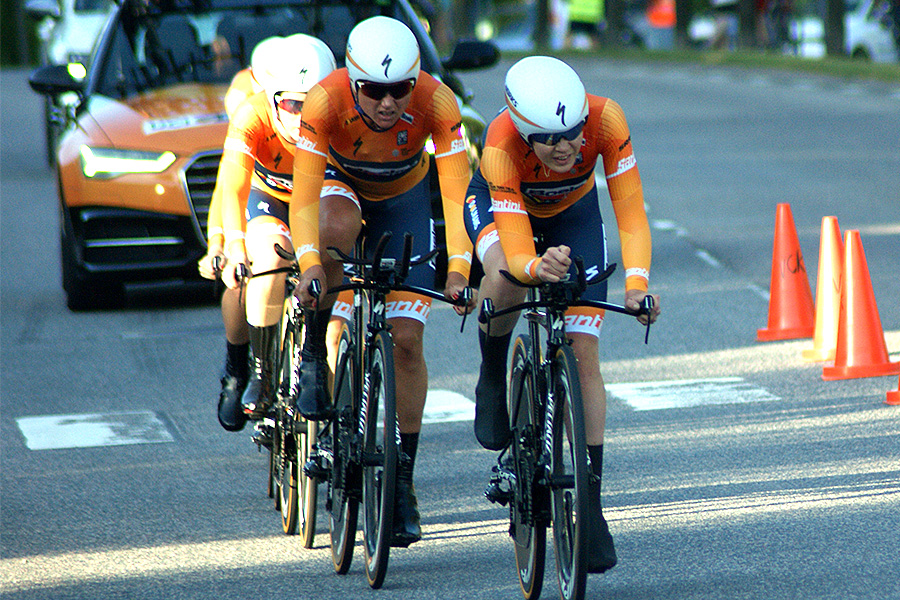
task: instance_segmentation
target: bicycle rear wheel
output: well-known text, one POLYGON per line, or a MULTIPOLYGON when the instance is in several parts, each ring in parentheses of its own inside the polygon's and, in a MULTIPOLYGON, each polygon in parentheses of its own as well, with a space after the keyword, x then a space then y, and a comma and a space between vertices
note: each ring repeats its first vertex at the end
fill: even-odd
POLYGON ((553 357, 553 380, 550 385, 556 399, 552 430, 551 479, 551 498, 553 533, 553 543, 557 568, 557 578, 561 597, 565 600, 579 600, 584 597, 587 571, 587 552, 586 543, 589 519, 589 476, 585 428, 582 399, 575 358, 571 347, 564 345, 558 349, 553 357))
POLYGON ((371 343, 364 419, 362 475, 363 529, 367 581, 372 588, 380 588, 386 574, 392 533, 399 446, 399 431, 397 423, 392 339, 386 331, 378 331, 371 343))
POLYGON ((511 365, 508 405, 513 439, 512 454, 516 479, 514 499, 510 504, 511 530, 514 543, 517 570, 522 594, 526 600, 537 600, 541 594, 545 567, 546 543, 546 526, 538 517, 541 494, 534 481, 534 465, 539 452, 539 429, 532 405, 534 394, 534 371, 528 356, 530 337, 521 334, 515 340, 511 365))
POLYGON ((344 323, 340 338, 333 396, 335 404, 336 415, 331 424, 331 474, 328 486, 327 507, 329 511, 329 524, 333 565, 337 574, 346 574, 351 566, 356 534, 359 502, 358 490, 359 482, 358 468, 353 463, 351 455, 351 445, 356 434, 357 419, 353 408, 356 397, 356 360, 352 334, 348 325, 344 323))

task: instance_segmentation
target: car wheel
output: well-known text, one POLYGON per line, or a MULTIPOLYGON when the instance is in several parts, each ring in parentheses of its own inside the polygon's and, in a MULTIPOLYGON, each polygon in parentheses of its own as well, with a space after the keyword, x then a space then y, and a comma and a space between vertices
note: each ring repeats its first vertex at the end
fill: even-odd
POLYGON ((125 299, 124 284, 116 282, 90 280, 86 273, 77 263, 77 254, 71 237, 62 232, 61 237, 61 251, 62 285, 67 295, 67 307, 73 311, 84 311, 102 309, 118 308, 124 305, 125 299))

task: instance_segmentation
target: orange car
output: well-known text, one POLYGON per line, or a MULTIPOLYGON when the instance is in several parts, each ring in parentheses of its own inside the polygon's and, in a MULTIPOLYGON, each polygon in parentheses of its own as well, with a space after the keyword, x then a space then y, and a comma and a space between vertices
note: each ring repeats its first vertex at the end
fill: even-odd
POLYGON ((198 279, 196 261, 204 252, 207 214, 227 126, 223 98, 232 76, 247 63, 256 43, 268 36, 307 33, 328 42, 339 61, 343 60, 347 35, 357 21, 380 13, 404 20, 418 36, 424 68, 446 82, 459 95, 473 161, 477 156, 485 121, 465 103, 471 98, 451 70, 488 67, 500 57, 494 45, 480 42, 460 42, 450 59, 441 61, 418 15, 406 0, 366 3, 347 0, 121 0, 108 21, 91 57, 89 73, 79 63, 41 67, 29 79, 33 90, 54 97, 75 91, 80 97, 67 114, 67 124, 56 153, 59 188, 62 279, 70 310, 79 310, 116 305, 124 300, 126 283, 198 279))

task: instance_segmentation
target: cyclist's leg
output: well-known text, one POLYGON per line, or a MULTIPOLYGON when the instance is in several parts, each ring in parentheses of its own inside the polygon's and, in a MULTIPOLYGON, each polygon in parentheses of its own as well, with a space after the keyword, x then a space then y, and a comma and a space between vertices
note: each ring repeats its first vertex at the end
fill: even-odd
MULTIPOLYGON (((313 420, 322 420, 330 414, 328 351, 327 331, 335 299, 332 294, 319 299, 319 310, 314 314, 311 310, 306 313, 306 332, 302 352, 300 391, 297 400, 297 408, 304 417, 313 420)), ((339 173, 329 168, 326 172, 320 204, 320 248, 336 247, 348 254, 352 252, 361 228, 361 214, 356 193, 349 182, 340 177, 339 173)), ((327 287, 339 286, 343 279, 343 265, 323 251, 321 255, 322 264, 326 274, 327 287)))
MULTIPOLYGON (((506 398, 506 365, 511 333, 518 319, 518 313, 491 320, 489 336, 487 324, 479 324, 479 341, 482 357, 479 377, 476 387, 476 410, 474 428, 476 437, 482 446, 491 450, 500 450, 507 445, 510 435, 506 398)), ((524 292, 507 281, 499 272, 508 268, 493 220, 488 187, 480 173, 476 173, 468 189, 464 214, 465 226, 483 268, 484 274, 479 289, 479 299, 490 298, 496 309, 502 309, 521 301, 524 292)))
MULTIPOLYGON (((588 543, 587 547, 593 550, 588 557, 588 571, 602 572, 614 566, 617 560, 612 537, 602 513, 601 498, 602 457, 606 410, 606 394, 599 363, 599 337, 603 319, 603 311, 582 307, 570 309, 566 315, 566 327, 577 362, 583 402, 588 453, 594 478, 591 483, 589 497, 591 501, 588 543)), ((553 218, 553 227, 544 233, 549 246, 564 243, 571 246, 571 256, 582 256, 589 277, 605 270, 607 262, 605 231, 595 189, 570 208, 553 218)), ((604 301, 607 296, 607 284, 590 285, 581 297, 591 300, 604 301)))
MULTIPOLYGON (((413 477, 418 442, 428 385, 428 374, 424 356, 424 330, 431 304, 430 298, 400 291, 388 295, 386 313, 393 338, 396 404, 402 454, 398 466, 394 511, 392 545, 404 547, 421 539, 421 528, 413 477)), ((362 209, 366 219, 367 235, 371 240, 379 240, 385 231, 393 234, 385 249, 385 256, 402 258, 405 234, 410 233, 413 238, 412 257, 423 256, 432 249, 433 224, 427 212, 422 212, 422 206, 427 206, 429 178, 425 178, 407 192, 379 202, 362 201, 362 209)), ((405 282, 409 285, 432 288, 434 283, 434 264, 412 267, 405 282)))
MULTIPOLYGON (((270 407, 273 397, 275 369, 274 356, 279 337, 278 324, 283 308, 285 273, 253 276, 246 285, 246 311, 253 362, 251 378, 243 397, 244 410, 250 418, 262 418, 270 407)), ((287 204, 259 190, 253 189, 248 200, 248 218, 246 244, 252 273, 263 273, 289 264, 274 251, 275 242, 291 252, 287 204)))
POLYGON ((240 292, 226 287, 221 297, 221 312, 226 335, 226 359, 221 380, 221 388, 217 410, 219 422, 226 430, 235 431, 243 429, 246 419, 242 409, 241 399, 249 378, 249 332, 240 292))

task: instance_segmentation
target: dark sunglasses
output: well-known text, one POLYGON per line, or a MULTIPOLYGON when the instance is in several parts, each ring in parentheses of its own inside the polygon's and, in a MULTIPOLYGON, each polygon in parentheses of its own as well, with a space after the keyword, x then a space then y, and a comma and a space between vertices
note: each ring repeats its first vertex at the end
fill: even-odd
POLYGON ((295 99, 283 98, 281 97, 280 93, 276 93, 274 97, 275 103, 278 108, 292 115, 296 115, 301 113, 304 101, 295 99))
POLYGON ((405 97, 410 94, 415 84, 415 80, 411 79, 389 84, 384 84, 365 81, 357 81, 356 84, 357 93, 375 101, 381 101, 386 95, 390 95, 393 99, 400 99, 405 97))
POLYGON ((531 134, 528 138, 529 144, 539 143, 546 145, 553 146, 559 143, 563 139, 571 141, 577 138, 580 134, 587 120, 583 120, 574 127, 564 132, 544 133, 539 133, 531 134))

